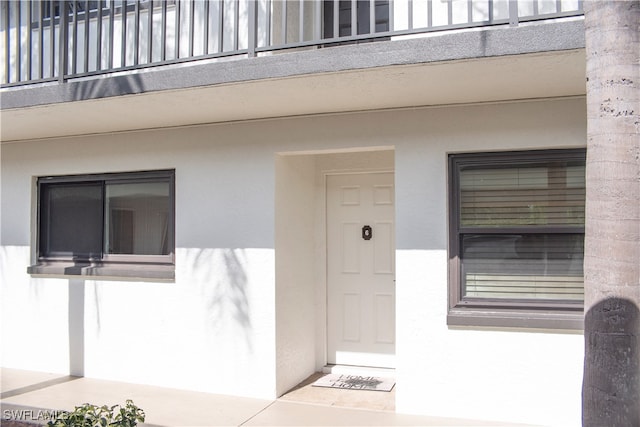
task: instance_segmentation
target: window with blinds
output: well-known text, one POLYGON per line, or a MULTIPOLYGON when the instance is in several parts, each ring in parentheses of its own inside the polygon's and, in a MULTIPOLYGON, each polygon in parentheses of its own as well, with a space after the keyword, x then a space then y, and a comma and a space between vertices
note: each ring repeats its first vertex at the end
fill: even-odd
POLYGON ((542 307, 559 306, 581 308, 583 297, 584 220, 585 216, 585 150, 551 150, 538 152, 502 153, 482 153, 450 156, 450 176, 455 194, 451 198, 451 258, 456 264, 456 293, 458 301, 466 306, 481 305, 542 307))
POLYGON ((502 227, 525 226, 584 226, 585 186, 585 163, 571 162, 559 162, 550 164, 525 164, 514 167, 495 167, 473 166, 465 167, 460 170, 460 219, 461 227, 502 227))

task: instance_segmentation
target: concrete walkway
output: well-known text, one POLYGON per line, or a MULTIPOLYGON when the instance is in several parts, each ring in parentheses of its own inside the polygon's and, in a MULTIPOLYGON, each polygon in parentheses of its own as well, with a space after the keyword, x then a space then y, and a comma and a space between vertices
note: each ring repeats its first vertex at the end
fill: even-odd
POLYGON ((1 426, 13 426, 24 425, 13 421, 34 421, 40 424, 46 424, 46 418, 57 410, 70 410, 86 402, 98 405, 124 404, 128 398, 146 412, 145 426, 432 426, 495 426, 514 425, 486 421, 416 416, 395 413, 395 392, 356 391, 311 387, 310 383, 320 374, 310 378, 295 389, 276 400, 253 399, 148 386, 45 373, 2 368, 1 373, 2 377, 1 398, 1 426))

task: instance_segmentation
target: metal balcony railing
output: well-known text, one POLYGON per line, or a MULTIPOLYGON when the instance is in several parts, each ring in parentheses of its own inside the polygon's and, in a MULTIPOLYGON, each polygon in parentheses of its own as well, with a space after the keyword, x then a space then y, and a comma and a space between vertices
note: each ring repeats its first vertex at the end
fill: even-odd
POLYGON ((437 31, 495 25, 517 25, 522 22, 582 15, 582 0, 285 0, 41 0, 11 0, 0 2, 0 83, 4 87, 56 81, 163 65, 233 56, 252 57, 286 49, 318 47, 419 34, 437 31))

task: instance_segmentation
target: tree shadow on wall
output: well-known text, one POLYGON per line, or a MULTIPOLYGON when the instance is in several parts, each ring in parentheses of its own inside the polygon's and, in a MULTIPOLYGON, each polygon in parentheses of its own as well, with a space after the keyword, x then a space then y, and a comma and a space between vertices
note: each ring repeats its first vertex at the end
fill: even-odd
POLYGON ((203 294, 206 307, 208 326, 218 330, 231 327, 238 329, 243 337, 248 351, 253 349, 250 332, 252 328, 248 295, 248 277, 246 271, 246 258, 244 249, 203 249, 198 251, 191 264, 190 270, 195 273, 196 279, 200 284, 200 290, 203 294), (233 325, 228 324, 229 318, 235 321, 233 325))
POLYGON ((621 298, 609 298, 595 304, 585 315, 585 358, 583 388, 583 426, 640 426, 640 310, 634 301, 621 298))
POLYGON ((132 73, 103 79, 97 78, 67 83, 67 88, 66 101, 80 101, 92 99, 99 99, 126 95, 139 94, 147 91, 141 74, 132 73))

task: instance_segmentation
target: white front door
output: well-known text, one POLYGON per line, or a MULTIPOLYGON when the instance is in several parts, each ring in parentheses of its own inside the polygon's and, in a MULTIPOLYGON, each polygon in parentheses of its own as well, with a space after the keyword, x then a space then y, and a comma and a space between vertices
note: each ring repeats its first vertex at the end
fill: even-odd
POLYGON ((395 274, 394 175, 390 172, 335 175, 327 175, 327 279, 328 283, 327 314, 328 363, 333 364, 384 367, 394 367, 395 351, 395 274))

